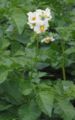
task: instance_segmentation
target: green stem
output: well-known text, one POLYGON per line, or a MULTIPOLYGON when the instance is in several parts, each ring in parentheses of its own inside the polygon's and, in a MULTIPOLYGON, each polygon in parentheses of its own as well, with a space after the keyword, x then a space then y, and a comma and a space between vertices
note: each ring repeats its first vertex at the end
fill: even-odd
POLYGON ((38 36, 36 33, 35 37, 36 43, 36 63, 37 61, 38 53, 39 49, 39 45, 38 36))
POLYGON ((37 47, 36 45, 37 49, 37 56, 38 54, 39 46, 39 42, 37 38, 37 47))
POLYGON ((62 57, 62 70, 63 80, 66 80, 66 76, 65 63, 65 56, 64 51, 65 45, 64 40, 61 40, 61 44, 62 54, 63 59, 62 57))

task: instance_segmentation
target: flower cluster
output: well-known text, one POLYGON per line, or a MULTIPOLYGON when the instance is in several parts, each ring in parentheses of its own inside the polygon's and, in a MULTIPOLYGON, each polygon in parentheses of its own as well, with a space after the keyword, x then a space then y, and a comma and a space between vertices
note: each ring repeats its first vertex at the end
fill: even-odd
POLYGON ((28 15, 28 24, 30 27, 32 29, 38 34, 45 32, 48 28, 49 26, 49 22, 52 18, 51 12, 49 8, 48 8, 44 10, 38 9, 34 12, 30 12, 26 15, 28 15))

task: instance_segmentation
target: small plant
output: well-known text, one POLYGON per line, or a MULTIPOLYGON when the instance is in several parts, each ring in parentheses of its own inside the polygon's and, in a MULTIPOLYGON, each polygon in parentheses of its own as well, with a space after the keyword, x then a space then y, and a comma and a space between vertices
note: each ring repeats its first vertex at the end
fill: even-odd
POLYGON ((63 120, 75 120, 75 83, 74 85, 75 77, 75 15, 74 0, 47 0, 49 1, 43 0, 15 0, 0 0, 0 120, 58 120, 56 119, 63 120))

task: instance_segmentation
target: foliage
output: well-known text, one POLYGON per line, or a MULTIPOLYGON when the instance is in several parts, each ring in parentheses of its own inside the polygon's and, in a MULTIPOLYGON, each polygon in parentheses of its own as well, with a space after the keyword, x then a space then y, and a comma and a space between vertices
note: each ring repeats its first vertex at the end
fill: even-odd
POLYGON ((74 82, 75 78, 75 37, 75 0, 40 0, 5 0, 0 0, 0 120, 41 120, 40 116, 43 114, 48 116, 51 120, 56 116, 63 119, 64 120, 71 120, 75 119, 75 110, 74 106, 72 102, 75 98, 75 86, 74 82), (37 35, 31 30, 27 24, 27 14, 29 11, 33 11, 40 8, 43 9, 47 8, 47 7, 51 9, 53 18, 51 22, 50 21, 50 26, 47 32, 43 33, 44 34, 37 35), (47 67, 51 68, 54 70, 58 71, 62 71, 62 73, 61 77, 57 78, 57 74, 54 81, 51 77, 48 76, 53 76, 53 74, 49 73, 49 75, 46 71, 42 71, 47 67), (53 35, 55 39, 55 41, 48 44, 41 43, 40 41, 46 37, 52 35, 53 35), (71 78, 68 78, 67 74, 70 74, 71 78))

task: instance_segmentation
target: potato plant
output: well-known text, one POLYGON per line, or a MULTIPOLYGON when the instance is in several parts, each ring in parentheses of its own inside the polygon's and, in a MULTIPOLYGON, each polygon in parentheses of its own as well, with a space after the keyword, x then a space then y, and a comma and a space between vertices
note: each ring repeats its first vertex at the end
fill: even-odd
POLYGON ((75 65, 75 0, 19 0, 0 0, 0 120, 75 120, 75 65))

